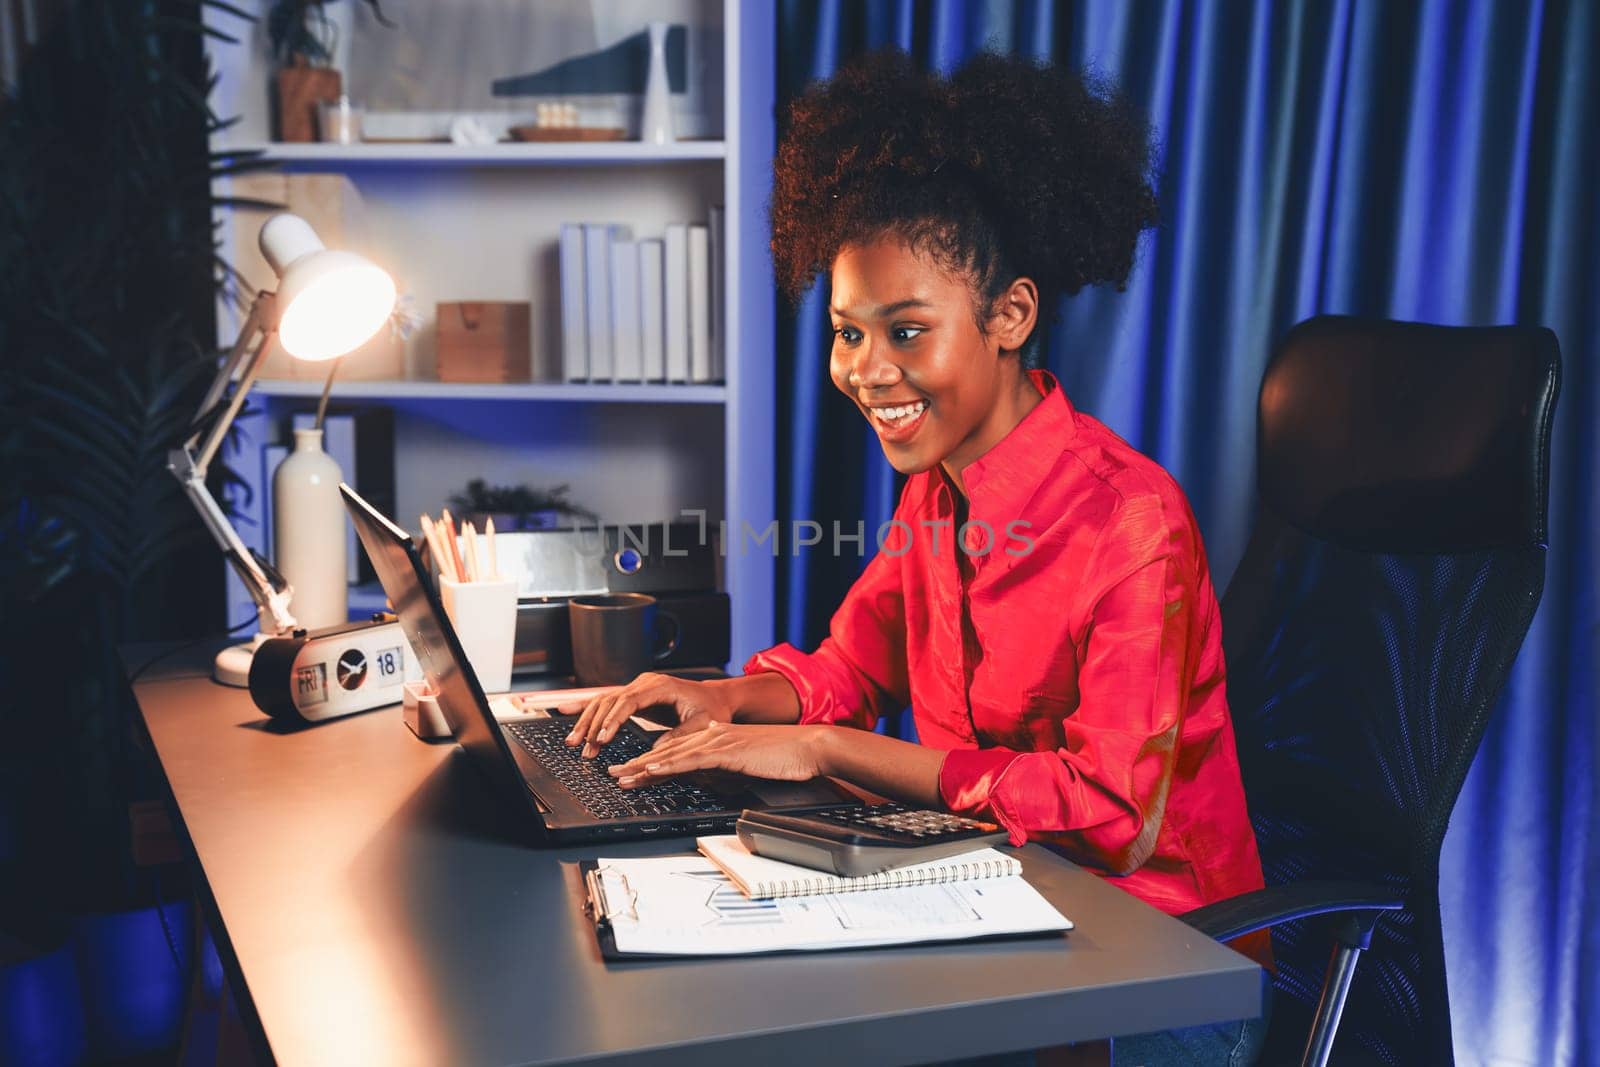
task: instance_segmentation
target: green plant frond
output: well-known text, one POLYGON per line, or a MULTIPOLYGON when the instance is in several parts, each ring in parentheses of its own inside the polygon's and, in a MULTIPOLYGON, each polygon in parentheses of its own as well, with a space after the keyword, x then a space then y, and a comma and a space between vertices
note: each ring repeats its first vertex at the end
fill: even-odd
MULTIPOLYGON (((228 44, 235 45, 242 44, 241 39, 230 33, 213 26, 207 24, 202 26, 202 33, 209 38, 228 44)), ((208 83, 208 88, 212 87, 208 83)))
POLYGON ((0 513, 0 596, 6 604, 16 607, 37 604, 50 595, 70 578, 78 564, 79 540, 77 531, 57 518, 42 514, 38 508, 17 501, 0 513))
MULTIPOLYGON (((128 546, 127 558, 134 561, 135 578, 176 555, 193 551, 203 543, 211 543, 207 532, 197 516, 191 511, 187 517, 173 516, 160 525, 146 529, 128 546)), ((221 551, 219 547, 216 553, 220 559, 221 551)))
POLYGON ((237 39, 196 19, 154 13, 148 16, 148 31, 153 32, 166 31, 184 34, 198 34, 232 44, 239 44, 237 39))
MULTIPOLYGON (((33 403, 43 403, 56 398, 70 399, 79 405, 92 404, 100 409, 99 416, 106 419, 115 408, 118 398, 108 370, 109 361, 99 357, 90 362, 76 362, 68 358, 58 357, 37 367, 35 375, 25 380, 20 387, 24 395, 33 403)), ((91 354, 102 358, 108 354, 102 351, 91 354)))
POLYGON ((63 395, 60 399, 63 404, 84 414, 84 418, 70 422, 63 420, 35 420, 31 428, 36 437, 53 441, 67 453, 67 457, 110 457, 125 454, 132 444, 131 438, 125 428, 113 422, 97 420, 93 414, 99 410, 72 397, 63 395))
MULTIPOLYGON (((102 506, 109 510, 121 510, 120 502, 128 492, 135 473, 126 462, 115 456, 104 454, 94 454, 71 467, 72 482, 57 487, 55 495, 60 500, 83 498, 93 506, 102 506)), ((34 475, 52 473, 62 459, 71 459, 67 456, 37 457, 35 464, 34 475)))
POLYGON ((248 23, 255 23, 257 19, 255 15, 223 0, 201 0, 201 6, 232 15, 248 23))
POLYGON ((150 60, 152 70, 160 74, 166 83, 163 87, 172 93, 175 100, 188 104, 194 113, 204 116, 210 114, 209 103, 198 87, 194 86, 180 70, 164 59, 158 56, 150 60))
POLYGON ((262 211, 280 211, 287 210, 287 206, 281 202, 261 199, 242 197, 218 197, 215 202, 218 206, 233 209, 255 210, 262 211))
MULTIPOLYGON (((261 148, 222 148, 208 151, 206 155, 207 160, 213 163, 229 160, 251 160, 266 156, 266 150, 261 148)), ((224 121, 229 126, 239 123, 239 118, 235 117, 224 121)))

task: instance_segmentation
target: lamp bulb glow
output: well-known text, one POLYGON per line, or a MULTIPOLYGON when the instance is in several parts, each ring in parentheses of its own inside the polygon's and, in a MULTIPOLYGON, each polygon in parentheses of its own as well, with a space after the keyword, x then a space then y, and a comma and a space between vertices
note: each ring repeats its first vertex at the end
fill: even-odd
POLYGON ((326 248, 306 220, 291 214, 278 214, 267 220, 259 234, 262 253, 282 281, 277 292, 279 312, 278 332, 283 348, 296 358, 314 362, 336 358, 354 350, 376 334, 395 308, 397 288, 388 274, 358 254, 326 248))

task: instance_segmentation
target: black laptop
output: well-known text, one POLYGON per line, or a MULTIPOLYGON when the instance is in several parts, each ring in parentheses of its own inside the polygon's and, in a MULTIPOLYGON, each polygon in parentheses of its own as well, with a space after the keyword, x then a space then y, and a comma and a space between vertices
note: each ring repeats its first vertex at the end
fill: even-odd
POLYGON ((595 757, 586 759, 563 741, 575 720, 571 717, 534 718, 504 723, 498 722, 444 612, 410 536, 344 484, 339 487, 358 534, 449 725, 474 764, 518 812, 541 843, 563 844, 637 837, 693 835, 730 830, 742 809, 810 809, 854 805, 860 802, 829 781, 781 782, 722 775, 694 775, 623 791, 606 771, 611 766, 631 759, 652 747, 654 735, 629 720, 595 757))

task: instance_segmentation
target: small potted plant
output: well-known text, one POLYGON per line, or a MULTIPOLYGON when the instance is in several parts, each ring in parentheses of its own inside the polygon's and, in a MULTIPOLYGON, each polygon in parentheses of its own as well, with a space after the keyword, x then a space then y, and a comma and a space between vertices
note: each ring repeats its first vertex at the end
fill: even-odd
MULTIPOLYGON (((317 138, 316 109, 321 102, 338 102, 342 88, 341 73, 331 66, 338 35, 337 27, 325 10, 326 5, 337 0, 272 0, 266 15, 266 28, 274 56, 280 64, 276 77, 277 139, 286 142, 310 142, 317 138)), ((383 13, 380 0, 360 0, 369 6, 381 24, 392 26, 383 13)))
POLYGON ((565 517, 596 524, 599 518, 594 512, 568 501, 566 497, 569 487, 564 484, 547 490, 535 489, 525 486, 489 486, 481 477, 469 481, 465 491, 452 496, 449 503, 459 519, 471 519, 481 531, 484 518, 493 517, 498 530, 533 530, 558 528, 565 517))

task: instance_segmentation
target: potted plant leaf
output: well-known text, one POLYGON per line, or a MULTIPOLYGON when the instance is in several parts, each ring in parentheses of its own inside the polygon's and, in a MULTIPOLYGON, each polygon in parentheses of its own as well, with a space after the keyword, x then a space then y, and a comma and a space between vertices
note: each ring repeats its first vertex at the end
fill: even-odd
POLYGON ((492 517, 498 530, 505 531, 551 529, 559 527, 565 517, 597 524, 598 516, 593 512, 567 500, 569 486, 564 484, 547 490, 520 486, 490 486, 483 478, 470 480, 465 491, 451 496, 449 504, 459 518, 472 521, 479 529, 483 529, 483 520, 492 517))
MULTIPOLYGON (((326 5, 337 0, 273 0, 266 14, 266 28, 274 56, 281 65, 276 75, 276 135, 280 142, 309 142, 317 139, 316 107, 322 102, 337 102, 342 92, 342 74, 331 65, 338 38, 337 26, 325 10, 326 5)), ((381 0, 360 0, 369 6, 380 23, 391 27, 381 8, 381 0)))
POLYGON ((184 1014, 188 952, 183 930, 184 868, 138 856, 130 806, 163 794, 139 728, 119 647, 222 631, 222 576, 203 524, 166 466, 167 451, 181 444, 217 366, 215 311, 218 286, 234 273, 212 243, 216 180, 254 164, 243 156, 207 155, 208 138, 228 122, 211 111, 201 23, 192 4, 180 18, 172 6, 111 0, 40 5, 41 28, 0 97, 0 476, 0 840, 0 1062, 174 1063, 184 1014))

